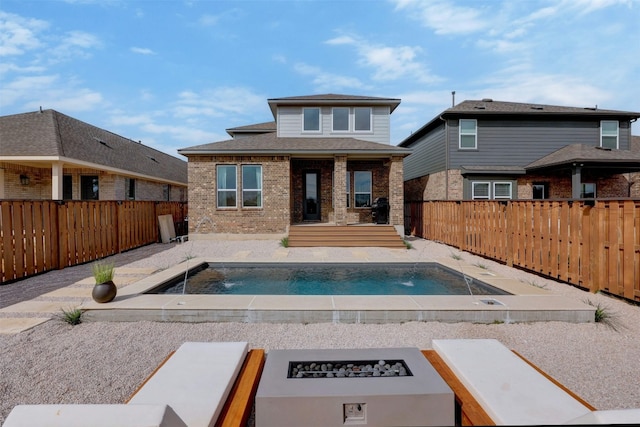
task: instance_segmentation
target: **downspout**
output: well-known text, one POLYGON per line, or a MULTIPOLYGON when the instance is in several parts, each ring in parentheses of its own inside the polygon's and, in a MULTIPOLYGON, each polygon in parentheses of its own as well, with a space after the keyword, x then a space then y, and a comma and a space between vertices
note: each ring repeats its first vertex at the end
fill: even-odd
POLYGON ((445 200, 449 200, 449 178, 448 174, 449 166, 449 152, 448 148, 449 140, 449 130, 446 119, 441 116, 438 118, 444 122, 445 130, 445 200))

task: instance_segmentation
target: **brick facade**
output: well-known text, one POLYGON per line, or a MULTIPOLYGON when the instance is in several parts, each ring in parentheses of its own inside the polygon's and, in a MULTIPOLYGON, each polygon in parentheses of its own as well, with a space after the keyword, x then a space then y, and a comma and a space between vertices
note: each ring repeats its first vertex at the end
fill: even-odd
MULTIPOLYGON (((7 199, 51 200, 52 174, 51 169, 27 167, 6 163, 0 163, 1 174, 0 179, 0 198, 7 199), (29 179, 29 185, 22 185, 20 181, 20 175, 26 175, 29 179)), ((74 169, 65 169, 64 176, 71 176, 72 182, 72 200, 81 200, 80 184, 81 176, 98 176, 99 184, 99 200, 126 200, 125 177, 94 169, 74 169)), ((136 178, 136 189, 135 200, 158 201, 166 201, 168 196, 170 201, 186 201, 186 186, 177 186, 136 178)))

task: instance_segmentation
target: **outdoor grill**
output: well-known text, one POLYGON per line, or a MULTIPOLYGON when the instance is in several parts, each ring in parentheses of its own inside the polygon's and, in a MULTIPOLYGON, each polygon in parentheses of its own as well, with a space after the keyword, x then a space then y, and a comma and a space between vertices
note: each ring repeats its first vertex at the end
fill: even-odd
POLYGON ((411 426, 454 425, 454 394, 424 356, 417 348, 390 348, 385 349, 296 350, 272 350, 268 353, 256 397, 255 423, 256 427, 287 426, 325 427, 330 426, 411 426))

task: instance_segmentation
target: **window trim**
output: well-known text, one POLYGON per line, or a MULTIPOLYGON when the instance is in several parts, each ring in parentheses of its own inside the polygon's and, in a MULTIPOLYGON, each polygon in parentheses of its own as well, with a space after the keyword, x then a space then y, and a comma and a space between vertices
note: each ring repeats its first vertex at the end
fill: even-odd
POLYGON ((600 120, 600 147, 607 149, 619 149, 620 133, 620 126, 619 121, 615 120, 600 120), (616 135, 615 133, 616 142, 615 147, 605 147, 604 142, 604 137, 613 137, 613 135, 604 134, 604 123, 616 123, 616 135))
POLYGON ((346 133, 350 132, 351 128, 351 109, 348 107, 332 107, 331 117, 332 121, 332 132, 339 133, 346 133), (335 129, 335 114, 336 110, 346 110, 347 114, 347 118, 346 129, 335 129))
POLYGON ((322 131, 322 112, 320 107, 303 107, 302 116, 302 132, 305 133, 321 133, 322 131), (306 122, 305 119, 306 111, 310 110, 317 110, 318 114, 318 129, 305 129, 306 122))
POLYGON ((459 119, 459 141, 458 148, 462 150, 477 150, 478 144, 478 138, 477 134, 478 128, 477 119, 459 119), (468 136, 473 135, 474 137, 474 147, 462 147, 462 135, 468 136), (462 125, 462 121, 470 122, 474 122, 474 130, 472 133, 467 131, 463 132, 462 125))
POLYGON ((353 107, 353 114, 354 117, 353 122, 353 132, 358 133, 373 133, 373 111, 372 107, 353 107), (357 110, 368 110, 369 124, 368 129, 358 129, 357 127, 358 123, 357 118, 357 110))
POLYGON ((471 196, 472 200, 491 200, 491 182, 489 181, 472 181, 471 184, 471 196), (475 192, 476 185, 482 184, 487 186, 487 196, 485 197, 476 197, 475 192))
POLYGON ((242 197, 242 208, 253 209, 263 209, 263 168, 261 164, 241 164, 242 182, 242 191, 241 189, 242 197), (245 167, 256 167, 260 169, 259 188, 246 188, 245 185, 245 174, 244 176, 245 167), (245 192, 255 192, 259 193, 258 198, 259 203, 255 206, 251 206, 245 205, 245 192))
POLYGON ((217 164, 216 167, 216 207, 219 209, 237 209, 238 203, 238 188, 237 169, 237 165, 233 164, 217 164), (234 172, 235 180, 235 189, 220 188, 220 183, 219 174, 220 168, 233 168, 234 172), (235 192, 235 205, 231 206, 221 206, 220 203, 221 199, 220 194, 222 192, 228 193, 235 192))
POLYGON ((372 194, 373 181, 373 175, 371 171, 354 171, 354 208, 359 209, 371 208, 373 200, 372 194), (361 191, 357 191, 357 174, 368 174, 369 180, 369 188, 367 192, 361 191), (369 201, 368 205, 360 206, 357 205, 357 196, 361 194, 369 194, 369 201))
POLYGON ((511 200, 513 197, 513 183, 510 181, 493 181, 492 184, 492 192, 493 190, 492 199, 495 200, 511 200), (506 183, 509 187, 509 195, 507 196, 497 196, 496 193, 496 185, 505 185, 506 183))

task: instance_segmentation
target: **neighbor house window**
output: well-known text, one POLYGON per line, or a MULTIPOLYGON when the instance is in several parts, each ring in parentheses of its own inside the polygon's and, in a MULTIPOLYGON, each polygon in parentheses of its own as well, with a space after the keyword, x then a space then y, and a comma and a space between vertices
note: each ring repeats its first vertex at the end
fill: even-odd
POLYGON ((477 149, 477 120, 473 119, 460 119, 459 142, 459 149, 477 149))
POLYGON ((512 182, 493 182, 493 199, 512 199, 512 182))
POLYGON ((221 208, 237 207, 236 199, 237 195, 236 176, 236 165, 217 165, 217 206, 221 208))
POLYGON ((370 171, 355 171, 354 174, 354 184, 355 206, 356 208, 363 207, 370 207, 372 198, 372 175, 370 171))
POLYGON ((125 178, 125 185, 126 199, 129 200, 135 200, 136 180, 131 178, 125 178))
POLYGON ((166 184, 164 185, 163 186, 163 200, 169 201, 171 200, 171 196, 170 185, 166 184))
POLYGON ((354 128, 355 131, 371 131, 372 127, 371 126, 371 108, 358 107, 354 109, 354 117, 355 121, 354 128))
POLYGON ((332 113, 332 127, 333 131, 349 131, 349 108, 340 107, 338 108, 333 108, 332 113))
POLYGON ((99 181, 98 176, 81 176, 80 182, 81 186, 81 200, 99 200, 99 181))
POLYGON ((350 206, 350 175, 351 177, 350 172, 347 171, 346 174, 346 207, 349 208, 350 206))
POLYGON ((545 199, 549 198, 549 184, 547 183, 533 183, 533 199, 545 199))
POLYGON ((262 207, 262 165, 242 165, 242 207, 262 207))
POLYGON ((72 200, 73 198, 73 186, 72 184, 73 180, 71 175, 63 175, 63 200, 72 200))
POLYGON ((472 200, 481 200, 486 199, 486 200, 490 199, 490 182, 472 182, 472 200))
POLYGON ((596 196, 596 184, 594 183, 582 183, 581 186, 581 191, 580 198, 595 198, 596 196))
POLYGON ((614 149, 618 149, 618 131, 619 125, 618 121, 601 121, 601 139, 600 146, 603 148, 614 149))
POLYGON ((314 132, 320 131, 320 108, 303 108, 303 131, 314 132))

